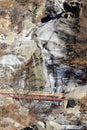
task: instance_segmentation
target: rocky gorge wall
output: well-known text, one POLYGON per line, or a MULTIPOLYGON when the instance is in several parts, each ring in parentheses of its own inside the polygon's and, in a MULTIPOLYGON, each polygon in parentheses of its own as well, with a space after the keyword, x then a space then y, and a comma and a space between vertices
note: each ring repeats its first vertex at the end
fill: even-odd
MULTIPOLYGON (((86 14, 87 6, 87 1, 77 0, 79 1, 68 0, 64 2, 64 0, 59 1, 47 0, 49 1, 43 0, 0 0, 0 89, 4 89, 8 91, 11 90, 13 92, 21 89, 27 91, 35 90, 43 91, 47 91, 52 93, 59 92, 65 93, 67 97, 81 98, 86 95, 87 85, 87 42, 86 36, 87 32, 87 23, 86 25, 87 18, 86 14)), ((8 115, 15 120, 25 113, 28 115, 24 116, 24 123, 22 120, 18 120, 22 125, 22 127, 29 125, 30 121, 28 117, 29 112, 29 108, 33 109, 32 108, 33 104, 34 105, 33 101, 30 105, 27 101, 21 101, 22 105, 15 101, 15 107, 17 107, 17 111, 22 114, 15 114, 14 109, 12 115, 10 114, 8 115), (26 116, 28 118, 25 120, 26 116), (19 117, 15 117, 19 115, 19 117)), ((45 120, 47 119, 46 115, 50 108, 50 106, 43 103, 36 105, 36 112, 40 108, 39 113, 45 114, 45 120)), ((65 122, 70 123, 70 115, 66 116, 65 117, 63 112, 62 117, 64 122, 55 119, 56 123, 64 124, 65 122)), ((7 98, 7 105, 4 107, 4 100, 0 101, 1 103, 1 107, 5 109, 7 111, 8 104, 12 105, 14 101, 7 98)), ((57 109, 50 112, 52 113, 47 117, 53 121, 56 117, 57 109)), ((71 120, 77 120, 77 118, 84 118, 84 115, 80 116, 81 112, 76 109, 79 112, 75 113, 73 111, 74 119, 71 120)), ((2 115, 0 118, 3 123, 3 118, 5 114, 0 114, 2 115)), ((85 118, 81 123, 86 124, 86 115, 85 118)), ((39 118, 44 119, 41 114, 39 118)), ((8 128, 10 130, 10 127, 14 127, 9 125, 8 128)), ((35 115, 33 120, 36 120, 35 115)), ((2 108, 1 113, 4 112, 2 108)), ((61 117, 60 113, 57 114, 61 117)), ((10 111, 7 112, 10 113, 10 111)), ((69 114, 67 110, 68 115, 69 114)), ((20 125, 17 126, 20 127, 20 125)))

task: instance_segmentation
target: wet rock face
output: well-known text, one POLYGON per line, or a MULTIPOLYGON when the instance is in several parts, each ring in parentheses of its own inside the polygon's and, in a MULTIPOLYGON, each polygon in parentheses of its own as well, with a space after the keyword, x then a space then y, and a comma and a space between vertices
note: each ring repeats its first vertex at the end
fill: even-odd
POLYGON ((63 8, 63 4, 64 0, 60 0, 62 1, 58 0, 59 1, 56 0, 55 1, 51 0, 47 0, 46 3, 45 18, 44 16, 41 20, 41 22, 45 23, 43 22, 47 22, 53 19, 57 18, 57 19, 61 17, 63 8))
MULTIPOLYGON (((38 28, 37 27, 32 25, 31 29, 21 33, 22 30, 19 29, 23 29, 22 22, 29 16, 33 16, 27 12, 26 8, 28 8, 28 3, 27 5, 25 4, 25 6, 20 5, 16 5, 20 8, 15 7, 17 6, 12 6, 9 11, 10 14, 11 15, 7 17, 8 23, 7 25, 6 23, 7 30, 9 30, 9 25, 11 28, 17 29, 16 27, 18 26, 18 30, 19 30, 20 33, 17 38, 17 34, 13 33, 15 32, 10 30, 9 34, 7 35, 5 40, 1 40, 2 44, 3 43, 3 47, 1 44, 2 56, 4 53, 10 53, 10 50, 12 50, 13 55, 16 59, 19 65, 20 62, 20 64, 26 61, 25 59, 27 58, 27 60, 31 58, 31 62, 34 62, 30 64, 25 62, 23 66, 28 66, 25 64, 27 64, 33 69, 26 69, 27 67, 24 68, 24 72, 22 72, 22 76, 19 77, 23 78, 26 74, 27 76, 28 77, 23 79, 25 83, 26 84, 32 86, 33 85, 29 82, 35 81, 37 85, 35 86, 38 86, 38 80, 44 84, 44 80, 42 80, 43 71, 43 67, 41 67, 44 61, 48 70, 47 70, 48 75, 52 78, 54 75, 54 77, 58 76, 59 75, 57 74, 62 72, 62 77, 64 74, 64 78, 68 77, 68 73, 67 75, 64 69, 68 70, 67 69, 66 67, 60 67, 60 69, 59 70, 58 66, 63 63, 64 59, 67 54, 70 60, 70 57, 72 62, 72 58, 74 59, 78 57, 78 54, 74 56, 74 49, 76 49, 75 45, 72 49, 72 45, 71 47, 70 42, 73 44, 77 43, 77 39, 75 33, 77 31, 77 27, 74 26, 74 22, 78 27, 79 21, 79 19, 75 16, 75 18, 71 18, 71 20, 62 16, 61 16, 60 20, 54 22, 54 21, 48 23, 42 27, 38 28), (41 48, 40 46, 39 50, 37 49, 39 44, 40 40, 46 40, 46 45, 44 44, 41 48), (8 45, 9 44, 13 43, 13 45, 11 49, 10 46, 7 50, 6 43, 7 42, 9 41, 8 45), (11 27, 10 25, 11 24, 15 27, 11 27), (36 38, 37 39, 33 39, 34 35, 36 38), (29 52, 28 49, 33 51, 31 52, 29 52), (46 60, 46 55, 49 58, 47 59, 46 60), (11 41, 10 34, 12 38, 12 41, 11 41), (37 45, 36 40, 38 41, 38 44, 37 45), (42 55, 42 53, 44 55, 44 59, 42 55), (65 43, 70 45, 68 45, 66 46, 65 43), (64 49, 64 45, 65 47, 67 49, 64 49), (33 50, 31 49, 33 46, 33 50), (48 33, 48 37, 47 34, 46 33, 48 33), (6 48, 4 49, 2 49, 2 48, 6 48), (29 75, 30 72, 30 77, 29 75), (10 20, 10 24, 9 22, 10 20), (65 31, 64 29, 65 27, 65 31), (32 42, 32 46, 31 44, 32 42), (16 58, 15 56, 16 54, 16 58), (61 68, 61 72, 60 70, 61 68)), ((80 11, 81 3, 64 3, 64 7, 65 11, 64 15, 70 13, 73 15, 77 15, 78 14, 74 14, 73 9, 74 7, 79 10, 74 12, 76 12, 80 13, 80 11)), ((53 8, 55 4, 57 5, 57 3, 55 3, 54 5, 53 1, 48 1, 47 8, 46 6, 48 14, 49 12, 48 8, 49 9, 53 11, 55 11, 55 8, 53 8)), ((39 6, 40 1, 37 1, 36 5, 34 1, 31 1, 31 4, 35 4, 33 6, 39 6)), ((18 2, 14 4, 20 3, 26 3, 30 1, 15 1, 18 2)), ((8 59, 10 59, 6 62, 8 62, 13 59, 8 55, 8 59)), ((1 58, 1 62, 3 65, 3 58, 5 59, 5 55, 4 57, 1 58)), ((57 79, 55 77, 56 82, 57 83, 54 82, 55 86, 56 84, 58 85, 57 79)), ((24 26, 28 27, 29 29, 29 25, 24 24, 24 26)), ((55 16, 54 15, 58 10, 51 15, 55 16)), ((3 36, 0 38, 4 39, 5 35, 3 38, 3 36)), ((41 44, 43 44, 43 41, 41 41, 41 44)), ((77 76, 74 78, 78 78, 78 74, 77 76)), ((11 65, 15 64, 17 63, 13 63, 11 65)), ((35 10, 37 10, 36 7, 35 8, 35 10)), ((82 49, 81 53, 83 51, 82 49)), ((80 75, 81 77, 83 76, 81 75, 80 75)), ((78 45, 77 48, 78 50, 78 45)))
POLYGON ((81 7, 82 9, 83 5, 82 3, 74 2, 70 2, 70 4, 69 4, 66 2, 64 2, 63 6, 66 12, 69 12, 73 14, 73 17, 78 18, 80 15, 81 7))
MULTIPOLYGON (((72 30, 76 35, 70 36, 68 36, 67 44, 70 39, 71 45, 70 43, 66 46, 68 50, 67 49, 69 59, 71 59, 69 62, 69 63, 77 65, 75 64, 83 65, 84 63, 84 67, 86 63, 84 59, 86 58, 86 50, 85 52, 86 48, 86 38, 85 36, 86 32, 85 28, 86 28, 85 22, 86 18, 85 16, 84 18, 85 12, 84 13, 86 6, 84 6, 84 4, 86 5, 86 3, 83 3, 81 0, 79 4, 80 6, 80 10, 81 8, 80 12, 80 16, 78 19, 77 17, 75 21, 72 21, 71 19, 71 23, 69 23, 72 30), (84 43, 85 48, 84 49, 82 43, 84 43), (85 58, 83 58, 83 60, 80 59, 85 56, 85 58), (85 24, 82 24, 82 20, 84 23, 85 24), (84 36, 83 34, 84 32, 84 36)), ((74 3, 72 3, 71 1, 71 4, 78 4, 73 2, 74 3)), ((70 4, 69 5, 70 7, 70 4)))
MULTIPOLYGON (((1 44, 2 55, 6 53, 9 55, 5 56, 2 56, 1 60, 0 60, 2 65, 5 64, 13 59, 16 59, 17 62, 14 61, 9 63, 12 67, 12 72, 14 84, 20 88, 28 88, 28 85, 32 90, 40 88, 43 89, 45 85, 47 86, 48 90, 51 89, 53 90, 50 90, 56 92, 60 90, 58 90, 58 86, 62 87, 63 85, 67 86, 73 77, 73 79, 76 84, 80 84, 84 82, 86 85, 86 68, 82 69, 77 67, 75 63, 76 62, 77 63, 77 59, 81 59, 84 54, 86 57, 86 50, 84 53, 84 48, 81 44, 79 39, 83 32, 82 33, 80 27, 80 23, 82 8, 84 11, 84 7, 83 7, 81 2, 66 2, 62 1, 62 6, 58 8, 57 7, 59 3, 51 1, 47 1, 47 3, 42 2, 44 3, 42 4, 46 4, 46 13, 49 13, 49 10, 51 10, 50 17, 52 17, 62 10, 61 8, 64 8, 63 11, 58 20, 56 18, 51 21, 51 20, 42 26, 42 24, 37 26, 34 23, 28 24, 28 20, 29 16, 34 17, 32 16, 34 15, 29 12, 28 14, 28 8, 33 11, 36 11, 38 16, 38 12, 39 14, 37 7, 41 6, 40 5, 40 1, 34 2, 36 1, 24 1, 26 2, 19 0, 21 1, 16 1, 16 3, 19 8, 18 8, 12 4, 14 3, 10 3, 12 6, 9 11, 10 14, 7 20, 8 20, 7 29, 9 29, 9 18, 10 20, 10 24, 14 25, 14 27, 11 27, 8 36, 7 34, 5 38, 5 35, 1 36, 1 44), (17 35, 14 29, 18 29, 20 33, 17 35), (24 3, 29 3, 24 5, 25 6, 18 4, 20 3, 24 3), (36 7, 35 8, 35 10, 31 7, 30 6, 36 7), (7 41, 9 45, 9 46, 6 45, 7 41), (15 68, 18 69, 15 73, 15 68), (81 73, 76 72, 81 70, 81 73), (9 59, 5 61, 6 57, 7 58, 9 59), (76 67, 70 67, 71 65, 76 67), (12 53, 12 55, 9 54, 10 53, 12 53), (77 11, 74 10, 76 9, 77 11), (13 44, 12 46, 10 45, 13 44)), ((82 26, 81 26, 82 29, 84 27, 82 26)), ((77 64, 81 64, 80 62, 77 64)))

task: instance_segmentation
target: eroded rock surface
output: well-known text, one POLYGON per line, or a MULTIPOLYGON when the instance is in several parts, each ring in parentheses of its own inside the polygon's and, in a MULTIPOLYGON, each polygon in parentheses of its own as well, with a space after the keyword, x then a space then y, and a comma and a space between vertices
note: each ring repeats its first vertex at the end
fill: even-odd
POLYGON ((9 92, 16 92, 21 89, 27 92, 34 90, 52 92, 50 93, 60 92, 64 93, 67 98, 74 98, 79 104, 75 108, 65 109, 62 107, 61 102, 41 102, 37 101, 17 100, 13 99, 8 95, 4 95, 0 94, 0 125, 1 129, 5 130, 9 129, 22 129, 26 126, 29 127, 29 125, 38 124, 36 125, 38 130, 51 130, 62 129, 60 125, 69 124, 76 125, 74 121, 78 120, 82 121, 80 125, 85 125, 87 117, 86 104, 84 110, 82 110, 85 103, 85 101, 82 105, 82 101, 86 95, 87 83, 87 42, 86 36, 87 32, 87 23, 86 25, 87 18, 86 14, 87 8, 87 1, 72 1, 42 0, 7 0, 0 0, 0 89, 3 89, 7 91, 10 90, 9 92), (40 120, 44 121, 49 125, 43 127, 43 122, 35 123, 40 120), (10 121, 6 122, 7 118, 10 121), (83 121, 80 119, 84 119, 83 121), (78 99, 81 98, 81 100, 78 99))

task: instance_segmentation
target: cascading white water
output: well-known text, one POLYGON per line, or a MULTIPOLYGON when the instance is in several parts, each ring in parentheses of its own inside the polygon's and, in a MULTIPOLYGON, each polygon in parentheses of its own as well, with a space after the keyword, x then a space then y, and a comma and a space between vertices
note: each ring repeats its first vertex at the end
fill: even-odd
POLYGON ((59 13, 62 9, 63 11, 63 2, 66 0, 54 0, 54 7, 60 10, 59 11, 59 13))
MULTIPOLYGON (((56 27, 54 25, 56 21, 56 20, 52 21, 51 21, 45 24, 44 25, 37 28, 37 39, 35 39, 39 41, 38 45, 41 51, 43 62, 42 61, 43 67, 42 66, 43 70, 42 71, 43 79, 45 79, 45 86, 43 91, 47 91, 53 93, 57 92, 61 92, 64 84, 63 85, 63 81, 65 70, 63 70, 67 67, 61 67, 61 62, 62 56, 63 58, 66 54, 62 52, 65 50, 65 45, 63 41, 61 41, 56 33, 56 27), (56 63, 57 65, 57 66, 55 65, 56 63)), ((34 71, 36 79, 36 85, 37 85, 36 87, 38 88, 38 85, 40 81, 38 77, 38 71, 36 65, 36 60, 34 55, 34 53, 32 57, 33 61, 34 71)), ((20 82, 19 85, 20 86, 24 86, 24 82, 20 82)), ((22 76, 23 81, 25 80, 22 76)), ((26 77, 25 75, 24 77, 26 77)))
POLYGON ((46 71, 44 71, 48 73, 47 74, 48 78, 47 76, 47 82, 45 86, 46 89, 49 84, 51 88, 50 87, 50 92, 55 93, 55 92, 59 92, 62 87, 62 73, 61 75, 62 72, 59 67, 55 67, 55 66, 51 58, 51 55, 49 53, 48 51, 48 53, 49 59, 45 59, 44 66, 42 67, 45 67, 46 71))
POLYGON ((54 90, 49 90, 49 86, 51 86, 51 89, 55 88, 54 87, 54 82, 55 84, 54 78, 52 73, 48 74, 48 70, 47 67, 49 61, 49 65, 51 63, 50 56, 50 52, 49 54, 48 50, 44 49, 46 48, 41 47, 41 51, 43 60, 43 75, 44 75, 46 80, 45 89, 43 90, 53 92, 53 91, 54 90))
POLYGON ((23 71, 23 73, 21 77, 21 80, 18 81, 18 87, 24 89, 25 85, 26 72, 27 71, 23 71))
POLYGON ((65 50, 65 46, 63 42, 60 40, 55 32, 56 28, 54 27, 55 21, 51 21, 45 24, 45 25, 38 29, 37 34, 38 34, 39 44, 38 46, 40 47, 42 55, 43 63, 43 76, 45 79, 45 83, 46 81, 44 91, 48 91, 52 93, 63 91, 62 90, 63 83, 62 80, 64 73, 60 66, 60 64, 62 57, 65 57, 65 53, 62 52, 65 50), (57 66, 54 65, 57 64, 57 66))
MULTIPOLYGON (((39 45, 39 46, 41 50, 43 61, 43 77, 45 77, 46 84, 45 85, 44 91, 48 91, 52 93, 59 92, 61 92, 59 91, 63 89, 62 88, 63 84, 62 79, 64 75, 64 70, 59 66, 55 66, 55 62, 57 62, 57 64, 60 64, 61 58, 57 57, 57 58, 56 60, 55 55, 51 54, 51 50, 50 52, 49 49, 46 48, 45 44, 44 42, 44 45, 42 41, 39 45)), ((53 48, 52 52, 53 50, 58 52, 60 56, 61 52, 62 53, 58 47, 57 49, 55 48, 55 49, 53 48)))

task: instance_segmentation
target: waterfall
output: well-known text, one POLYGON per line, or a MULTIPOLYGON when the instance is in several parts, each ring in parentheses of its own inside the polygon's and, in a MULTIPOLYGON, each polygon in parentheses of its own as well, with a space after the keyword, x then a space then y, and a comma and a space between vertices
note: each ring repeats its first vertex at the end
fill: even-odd
MULTIPOLYGON (((53 50, 49 50, 48 45, 47 47, 48 43, 49 42, 45 41, 46 42, 40 41, 39 47, 40 47, 42 55, 43 63, 42 61, 43 65, 43 78, 45 78, 45 82, 46 80, 44 91, 47 91, 53 93, 58 92, 62 92, 65 86, 67 85, 68 81, 68 77, 66 76, 69 72, 69 68, 70 69, 66 64, 65 66, 63 62, 63 65, 61 61, 63 60, 61 56, 60 58, 60 54, 64 55, 63 54, 60 48, 61 47, 55 48, 53 48, 53 45, 52 48, 55 50, 53 51, 57 51, 58 53, 58 54, 56 57, 54 52, 52 55, 52 52, 53 50)), ((62 50, 64 49, 63 47, 62 50)), ((51 46, 51 44, 49 45, 51 46)))
MULTIPOLYGON (((65 66, 61 66, 63 59, 62 58, 66 56, 65 42, 64 41, 60 39, 61 26, 58 27, 56 23, 58 23, 57 20, 52 20, 44 24, 42 24, 41 28, 38 28, 37 33, 38 38, 40 42, 39 41, 39 46, 41 50, 43 62, 43 75, 45 78, 45 89, 43 90, 48 91, 52 93, 58 92, 62 92, 66 81, 65 82, 66 78, 65 80, 65 75, 67 68, 65 66)), ((47 1, 49 5, 50 6, 52 6, 49 4, 53 4, 54 2, 54 8, 57 8, 57 12, 55 13, 60 14, 63 9, 63 4, 64 0, 55 0, 53 3, 49 1, 47 1)))
POLYGON ((59 12, 63 10, 63 2, 66 0, 55 0, 54 3, 54 7, 60 10, 57 11, 59 12))
MULTIPOLYGON (((43 61, 43 74, 45 78, 46 82, 44 91, 51 91, 49 92, 54 93, 58 90, 57 89, 58 85, 57 87, 58 83, 57 84, 58 80, 57 82, 58 79, 58 74, 56 66, 55 68, 53 61, 54 63, 54 59, 52 59, 53 57, 51 53, 50 53, 48 49, 46 49, 44 45, 40 45, 42 55, 43 61)), ((59 86, 61 83, 62 82, 59 82, 59 86)))
POLYGON ((23 73, 21 77, 21 78, 18 83, 18 87, 24 89, 25 87, 25 81, 26 75, 26 71, 23 71, 23 73))

